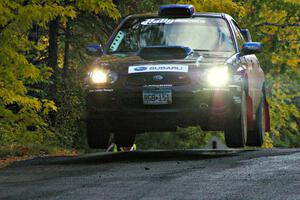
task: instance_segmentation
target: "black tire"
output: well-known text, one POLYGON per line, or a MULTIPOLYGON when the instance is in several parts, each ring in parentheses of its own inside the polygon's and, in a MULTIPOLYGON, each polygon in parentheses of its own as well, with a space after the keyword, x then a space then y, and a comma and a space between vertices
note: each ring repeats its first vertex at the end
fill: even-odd
POLYGON ((89 119, 86 124, 87 126, 87 134, 86 132, 87 138, 87 142, 89 147, 92 148, 107 148, 110 136, 109 132, 103 131, 101 129, 101 125, 97 120, 93 119, 94 120, 89 119))
POLYGON ((136 133, 132 132, 118 132, 114 134, 114 140, 115 144, 119 147, 132 147, 134 143, 135 139, 136 133))
POLYGON ((225 136, 225 141, 227 146, 231 148, 241 148, 245 146, 247 138, 247 111, 246 94, 244 90, 243 89, 241 96, 241 101, 240 105, 239 110, 233 110, 231 111, 231 115, 227 117, 226 121, 225 132, 224 130, 225 136), (234 113, 238 112, 238 114, 237 115, 234 113))
POLYGON ((251 146, 260 147, 262 146, 264 140, 265 130, 265 118, 264 95, 261 100, 260 104, 256 112, 255 113, 255 118, 253 122, 253 130, 248 130, 247 137, 247 146, 251 146))

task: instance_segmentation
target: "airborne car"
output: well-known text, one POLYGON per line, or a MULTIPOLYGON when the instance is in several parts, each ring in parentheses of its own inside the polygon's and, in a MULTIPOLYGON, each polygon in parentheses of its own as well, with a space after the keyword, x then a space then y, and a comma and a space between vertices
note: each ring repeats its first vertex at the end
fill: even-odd
POLYGON ((262 146, 265 131, 269 131, 269 112, 266 94, 264 73, 255 55, 262 50, 262 45, 257 42, 252 42, 248 29, 240 29, 236 21, 230 15, 219 13, 195 13, 193 5, 166 5, 160 7, 158 14, 131 15, 124 19, 114 32, 103 50, 100 45, 89 45, 87 48, 90 54, 98 56, 90 67, 87 86, 87 135, 88 143, 91 148, 107 148, 112 135, 117 146, 129 147, 133 144, 136 134, 147 132, 172 131, 179 127, 195 126, 199 125, 203 130, 216 131, 224 131, 227 147, 238 148, 247 146, 262 146))

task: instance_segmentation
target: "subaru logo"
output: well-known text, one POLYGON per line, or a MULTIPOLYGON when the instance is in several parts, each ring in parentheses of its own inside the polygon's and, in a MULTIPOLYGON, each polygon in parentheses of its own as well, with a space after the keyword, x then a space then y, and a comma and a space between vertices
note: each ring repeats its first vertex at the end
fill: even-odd
POLYGON ((154 77, 153 75, 153 80, 156 81, 160 81, 164 79, 165 78, 161 75, 155 75, 154 77))
POLYGON ((134 70, 137 71, 144 71, 148 68, 146 67, 135 67, 134 70))

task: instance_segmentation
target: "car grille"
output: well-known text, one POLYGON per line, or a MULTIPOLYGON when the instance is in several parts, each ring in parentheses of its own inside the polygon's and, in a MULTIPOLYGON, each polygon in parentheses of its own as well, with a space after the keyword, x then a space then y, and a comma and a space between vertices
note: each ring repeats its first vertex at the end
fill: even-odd
POLYGON ((128 76, 126 83, 129 86, 134 86, 153 85, 157 84, 164 85, 169 85, 178 86, 187 85, 191 83, 191 81, 187 73, 182 73, 140 73, 138 74, 132 74, 128 76), (157 76, 160 76, 161 80, 156 79, 157 76))

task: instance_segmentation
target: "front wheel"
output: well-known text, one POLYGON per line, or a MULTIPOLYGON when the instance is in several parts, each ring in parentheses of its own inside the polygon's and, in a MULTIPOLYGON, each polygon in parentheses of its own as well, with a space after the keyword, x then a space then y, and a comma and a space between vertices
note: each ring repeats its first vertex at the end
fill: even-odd
POLYGON ((234 100, 236 104, 240 102, 240 106, 238 106, 236 110, 234 109, 230 111, 231 115, 227 116, 225 130, 225 141, 227 146, 231 148, 241 148, 245 146, 247 138, 247 112, 246 95, 244 90, 243 89, 240 99, 240 101, 237 99, 234 100))

